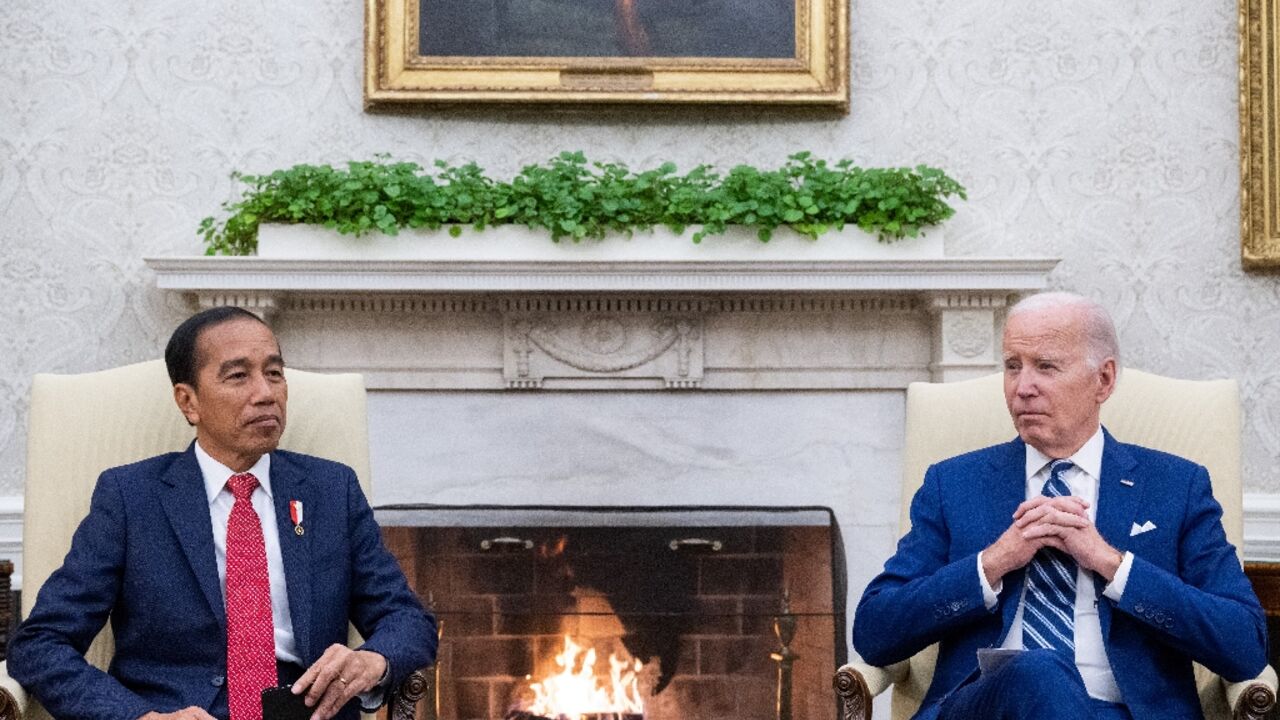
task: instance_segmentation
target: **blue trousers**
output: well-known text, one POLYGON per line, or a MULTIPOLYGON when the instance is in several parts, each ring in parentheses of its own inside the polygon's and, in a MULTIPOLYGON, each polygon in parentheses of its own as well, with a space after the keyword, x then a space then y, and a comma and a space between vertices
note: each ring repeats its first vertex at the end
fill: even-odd
POLYGON ((1021 652, 992 671, 959 688, 942 702, 938 716, 939 720, 1108 720, 1133 720, 1125 705, 1102 701, 1090 698, 1072 658, 1052 650, 1037 649, 1021 652))

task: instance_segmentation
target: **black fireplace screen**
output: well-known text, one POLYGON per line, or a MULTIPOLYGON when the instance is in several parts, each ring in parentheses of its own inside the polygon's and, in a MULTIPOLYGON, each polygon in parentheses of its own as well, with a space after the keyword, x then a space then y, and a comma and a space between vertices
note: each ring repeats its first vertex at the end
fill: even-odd
POLYGON ((386 540, 416 591, 434 610, 441 624, 441 642, 430 711, 444 720, 512 720, 644 717, 654 720, 726 720, 831 718, 835 711, 830 675, 845 659, 843 553, 833 514, 827 508, 639 508, 398 505, 375 510, 386 540))

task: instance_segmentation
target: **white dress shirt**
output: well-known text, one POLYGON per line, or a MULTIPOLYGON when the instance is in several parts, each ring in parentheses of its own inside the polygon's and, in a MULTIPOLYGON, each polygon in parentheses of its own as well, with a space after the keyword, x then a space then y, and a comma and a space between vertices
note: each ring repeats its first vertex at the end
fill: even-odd
MULTIPOLYGON (((276 659, 302 666, 294 638, 270 479, 270 454, 265 454, 247 471, 258 479, 259 485, 253 492, 250 499, 262 525, 269 576, 276 659)), ((226 486, 227 481, 236 473, 207 454, 197 441, 195 445, 195 453, 204 481, 211 519, 217 569, 224 602, 226 598, 226 547, 227 525, 235 497, 226 486)))
MULTIPOLYGON (((253 474, 260 482, 249 498, 258 516, 263 530, 269 577, 276 657, 278 661, 288 662, 307 669, 298 653, 294 637, 270 478, 270 454, 264 454, 247 472, 253 474)), ((226 545, 227 525, 235 497, 225 483, 236 473, 207 454, 197 441, 194 445, 194 450, 204 481, 211 519, 216 562, 224 604, 226 599, 226 545)), ((380 708, 389 677, 389 662, 381 678, 374 687, 356 695, 366 713, 380 708)))
MULTIPOLYGON (((1121 696, 1107 656, 1099 619, 1093 573, 1078 566, 1074 619, 1075 645, 1075 661, 1089 695, 1095 698, 1111 702, 1121 702, 1121 696)), ((1073 495, 1088 502, 1087 514, 1092 523, 1096 520, 1098 491, 1105 437, 1100 426, 1093 436, 1069 459, 1075 466, 1063 472, 1063 479, 1073 495)), ((1026 449, 1026 498, 1030 499, 1041 495, 1050 471, 1049 466, 1054 460, 1027 444, 1026 449)), ((1103 595, 1116 602, 1121 599, 1133 561, 1132 553, 1125 552, 1121 564, 1111 582, 1104 587, 1103 595)), ((1001 647, 1019 649, 1023 647, 1022 620, 1026 588, 1024 583, 1014 619, 1001 647)), ((982 556, 978 556, 978 573, 988 611, 996 608, 1003 581, 995 589, 990 586, 982 569, 982 556)))

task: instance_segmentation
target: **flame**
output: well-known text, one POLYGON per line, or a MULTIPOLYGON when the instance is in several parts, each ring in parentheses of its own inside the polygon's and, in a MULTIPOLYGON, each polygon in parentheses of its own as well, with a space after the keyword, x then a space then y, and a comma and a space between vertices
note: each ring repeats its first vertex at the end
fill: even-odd
POLYGON ((563 651, 555 656, 555 662, 561 672, 529 685, 535 696, 528 710, 537 715, 564 720, 583 720, 583 716, 589 714, 614 713, 643 714, 643 704, 639 689, 638 674, 644 665, 638 660, 624 660, 610 653, 608 678, 597 677, 594 670, 597 658, 595 649, 579 646, 566 633, 563 651))

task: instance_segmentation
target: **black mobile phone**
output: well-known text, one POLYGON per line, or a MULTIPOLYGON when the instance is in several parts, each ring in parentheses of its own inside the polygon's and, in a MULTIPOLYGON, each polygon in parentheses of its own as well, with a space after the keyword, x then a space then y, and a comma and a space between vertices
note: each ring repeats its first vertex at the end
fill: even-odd
POLYGON ((261 694, 263 720, 308 720, 314 709, 305 705, 305 694, 293 694, 290 685, 264 689, 261 694))

